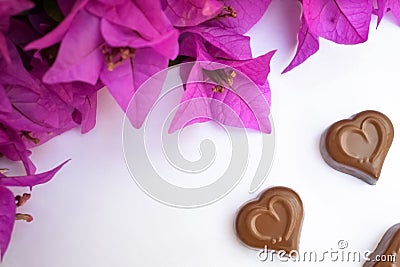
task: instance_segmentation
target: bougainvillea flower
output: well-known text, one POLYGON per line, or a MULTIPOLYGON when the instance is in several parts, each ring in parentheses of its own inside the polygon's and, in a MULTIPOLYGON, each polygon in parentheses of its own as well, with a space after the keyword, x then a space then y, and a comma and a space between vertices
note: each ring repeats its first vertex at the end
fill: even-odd
POLYGON ((182 79, 187 82, 181 104, 171 124, 169 131, 172 132, 191 124, 211 120, 216 120, 226 125, 250 128, 269 133, 271 128, 268 118, 270 102, 270 92, 267 80, 269 65, 273 52, 253 59, 250 47, 250 41, 248 37, 241 35, 245 32, 259 20, 271 1, 263 1, 260 9, 260 3, 255 7, 253 1, 244 2, 234 1, 223 1, 223 9, 216 17, 196 26, 181 28, 180 45, 180 55, 188 57, 187 61, 193 60, 197 61, 190 70, 181 70, 182 79), (204 62, 214 62, 227 65, 227 68, 221 67, 215 70, 216 66, 204 62), (249 76, 253 83, 253 87, 244 81, 243 74, 249 76))
POLYGON ((65 104, 56 94, 51 92, 40 80, 36 78, 26 71, 19 58, 17 51, 9 46, 12 64, 7 65, 4 61, 0 62, 2 70, 0 73, 0 81, 13 108, 11 112, 0 114, 0 121, 6 122, 14 129, 21 132, 29 132, 28 143, 39 143, 35 140, 40 140, 41 143, 53 136, 77 126, 73 121, 71 116, 73 108, 65 104))
POLYGON ((72 7, 71 12, 59 26, 43 38, 33 42, 27 46, 27 49, 41 49, 54 44, 61 40, 61 43, 56 60, 49 70, 43 77, 43 81, 47 83, 53 83, 79 81, 95 85, 99 79, 104 83, 123 110, 126 109, 133 95, 140 85, 149 77, 168 66, 169 59, 174 59, 178 52, 178 31, 173 28, 163 13, 159 2, 122 0, 118 1, 90 1, 80 0, 72 7))
POLYGON ((7 51, 7 44, 6 40, 5 35, 9 30, 9 23, 10 17, 31 8, 35 5, 31 1, 25 0, 2 0, 0 4, 0 56, 4 57, 9 64, 11 60, 7 51))
MULTIPOLYGON (((95 92, 96 88, 92 88, 90 93, 84 87, 80 93, 79 88, 76 84, 67 84, 45 85, 36 77, 25 70, 17 51, 10 42, 8 48, 10 52, 11 60, 12 64, 7 64, 4 60, 0 60, 0 82, 3 94, 7 96, 5 102, 12 106, 12 110, 0 113, 0 122, 2 122, 22 136, 27 147, 32 147, 45 142, 53 137, 77 126, 79 122, 73 119, 79 115, 84 118, 96 110, 95 92), (90 101, 90 108, 84 106, 86 101, 90 101), (68 95, 62 91, 69 90, 68 95)), ((94 125, 93 121, 85 125, 85 131, 94 125)))
POLYGON ((303 10, 306 21, 311 32, 317 36, 322 37, 340 44, 355 44, 364 42, 368 39, 369 27, 373 9, 372 0, 362 0, 358 1, 344 0, 322 0, 318 1, 308 0, 303 0, 303 10))
POLYGON ((315 34, 311 32, 305 19, 303 15, 302 17, 300 27, 297 38, 298 40, 297 48, 294 57, 287 67, 284 69, 283 74, 289 71, 304 62, 308 58, 317 52, 319 48, 319 42, 318 38, 315 34))
POLYGON ((196 58, 197 61, 191 70, 186 81, 185 91, 179 108, 170 126, 169 132, 173 132, 179 129, 197 122, 204 122, 212 119, 230 126, 250 128, 267 133, 271 132, 271 126, 268 118, 270 110, 270 91, 267 79, 268 74, 270 70, 269 64, 274 52, 271 52, 254 59, 241 59, 243 60, 218 58, 208 53, 213 50, 207 49, 207 43, 199 36, 189 36, 187 40, 183 40, 183 43, 189 42, 195 45, 197 53, 196 58), (229 113, 223 111, 227 109, 234 111, 229 113), (220 67, 225 65, 228 67, 220 67))
POLYGON ((378 25, 383 17, 387 12, 391 11, 393 15, 397 21, 398 24, 400 24, 400 2, 397 0, 377 0, 377 3, 378 7, 376 11, 378 18, 378 25))
MULTIPOLYGON (((186 87, 180 106, 170 126, 169 132, 173 132, 194 123, 214 120, 229 126, 250 128, 267 133, 271 133, 271 126, 268 118, 270 110, 269 106, 270 92, 268 84, 261 85, 257 85, 250 83, 242 78, 233 78, 232 88, 215 84, 210 82, 196 82, 201 80, 206 81, 210 74, 205 74, 201 65, 193 67, 189 77, 189 82, 186 87)), ((255 59, 241 62, 242 67, 247 68, 253 64, 251 67, 263 65, 265 60, 273 55, 268 54, 255 59)), ((220 72, 227 76, 241 75, 229 68, 225 69, 213 70, 210 72, 220 72)))

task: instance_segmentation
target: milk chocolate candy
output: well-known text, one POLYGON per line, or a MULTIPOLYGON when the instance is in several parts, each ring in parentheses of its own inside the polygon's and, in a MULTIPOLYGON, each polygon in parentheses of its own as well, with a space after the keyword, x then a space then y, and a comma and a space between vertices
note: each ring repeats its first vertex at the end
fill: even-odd
POLYGON ((303 205, 301 200, 297 193, 290 189, 285 187, 273 187, 262 193, 257 200, 245 204, 238 212, 235 223, 236 233, 239 239, 246 245, 252 248, 274 250, 278 251, 282 250, 289 254, 292 251, 298 251, 299 237, 303 219, 303 205))
POLYGON ((368 256, 369 260, 364 263, 363 267, 393 267, 400 266, 400 223, 389 228, 382 238, 377 247, 373 253, 368 256))
POLYGON ((335 123, 325 131, 321 138, 320 147, 321 155, 328 165, 337 170, 354 176, 361 179, 370 184, 376 184, 381 172, 385 157, 392 143, 394 132, 393 126, 389 118, 380 112, 371 111, 364 111, 355 115, 349 119, 339 121, 335 123))

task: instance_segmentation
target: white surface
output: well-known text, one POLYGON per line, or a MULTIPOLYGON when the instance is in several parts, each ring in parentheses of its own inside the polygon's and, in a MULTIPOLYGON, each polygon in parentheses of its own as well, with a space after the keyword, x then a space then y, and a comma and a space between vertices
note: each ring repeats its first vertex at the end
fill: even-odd
MULTIPOLYGON (((383 20, 379 29, 375 30, 374 18, 368 43, 355 46, 340 46, 321 39, 321 50, 304 64, 285 75, 279 75, 289 61, 295 48, 296 19, 298 8, 292 1, 274 1, 264 18, 250 31, 254 54, 259 55, 272 49, 279 49, 272 62, 272 72, 269 78, 272 90, 272 108, 277 134, 277 149, 272 170, 262 189, 275 185, 284 185, 294 189, 301 195, 305 208, 305 217, 301 235, 300 250, 324 251, 337 248, 337 241, 343 239, 349 242, 349 250, 373 250, 385 230, 400 220, 398 201, 400 182, 397 166, 400 150, 399 134, 400 112, 399 64, 400 28, 388 19, 383 20), (395 127, 395 137, 383 168, 381 177, 376 186, 371 186, 353 177, 337 172, 326 165, 320 156, 318 146, 320 133, 332 123, 366 109, 376 109, 390 117, 395 127)), ((33 160, 41 170, 46 170, 68 158, 73 159, 50 183, 34 188, 32 199, 20 210, 32 214, 36 219, 31 223, 17 222, 11 243, 2 266, 11 267, 28 266, 32 267, 141 266, 285 266, 309 266, 310 263, 267 263, 258 261, 256 252, 243 246, 237 241, 233 231, 234 214, 239 206, 256 196, 247 193, 251 177, 245 177, 229 195, 213 205, 198 209, 185 210, 168 207, 156 202, 141 191, 132 180, 124 163, 121 140, 122 113, 106 91, 101 91, 99 98, 98 124, 92 132, 81 136, 77 130, 67 133, 34 150, 33 160)), ((318 265, 323 266, 361 266, 362 263, 333 263, 328 260, 318 265)), ((204 128, 195 126, 200 132, 204 128)), ((193 140, 194 145, 200 140, 193 140)))

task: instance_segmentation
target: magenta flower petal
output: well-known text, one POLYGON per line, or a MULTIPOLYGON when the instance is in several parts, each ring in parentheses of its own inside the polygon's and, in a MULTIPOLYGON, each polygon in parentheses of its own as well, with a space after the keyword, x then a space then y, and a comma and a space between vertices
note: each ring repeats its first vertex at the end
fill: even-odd
POLYGON ((221 2, 214 0, 175 0, 168 0, 166 6, 165 13, 173 25, 177 27, 182 27, 195 26, 199 24, 215 17, 222 11, 223 5, 221 2))
POLYGON ((7 113, 12 111, 12 106, 10 101, 9 100, 5 90, 3 86, 3 85, 0 84, 0 112, 7 113))
POLYGON ((76 1, 74 0, 73 1, 69 0, 57 0, 57 3, 61 11, 64 15, 65 16, 67 16, 71 11, 74 6, 76 1))
POLYGON ((173 132, 194 123, 207 121, 212 119, 229 126, 250 128, 267 133, 271 132, 271 126, 268 118, 270 109, 270 91, 268 83, 266 79, 269 72, 269 63, 275 51, 273 51, 257 58, 241 61, 234 61, 222 60, 217 63, 229 64, 234 69, 247 75, 256 84, 249 84, 248 80, 238 74, 233 81, 233 89, 227 88, 222 92, 216 92, 213 90, 214 84, 201 82, 196 81, 205 81, 207 77, 204 76, 203 70, 208 64, 198 63, 193 67, 188 79, 189 83, 186 85, 186 89, 179 108, 170 125, 169 132, 173 132))
POLYGON ((67 160, 59 165, 53 169, 42 173, 23 176, 6 177, 0 178, 0 186, 9 186, 28 187, 32 188, 32 187, 37 185, 46 183, 52 179, 55 175, 65 164, 69 162, 69 160, 67 160))
POLYGON ((16 15, 21 12, 30 9, 34 7, 34 3, 28 0, 3 0, 1 1, 0 10, 0 32, 7 32, 9 29, 9 20, 11 16, 16 15))
POLYGON ((311 32, 303 15, 302 18, 300 28, 297 36, 298 42, 297 49, 293 59, 289 64, 283 71, 282 73, 285 73, 289 71, 302 63, 307 59, 318 51, 319 47, 319 41, 317 36, 311 32))
MULTIPOLYGON (((77 126, 77 123, 73 121, 72 114, 74 110, 73 106, 64 102, 54 93, 42 86, 38 93, 32 91, 28 88, 20 86, 15 86, 14 88, 10 87, 6 90, 7 96, 13 107, 12 111, 7 113, 0 113, 0 122, 7 122, 8 125, 17 132, 12 140, 21 140, 28 147, 32 147, 45 142, 53 137, 77 126)), ((20 160, 17 158, 13 157, 12 160, 20 160)))
MULTIPOLYGON (((199 26, 197 27, 191 27, 184 30, 185 33, 189 33, 196 34, 202 37, 202 38, 217 49, 213 49, 212 47, 209 48, 214 57, 221 57, 225 58, 228 57, 234 59, 247 59, 252 58, 252 54, 250 46, 250 38, 222 28, 214 27, 207 27, 199 26)), ((186 51, 181 49, 181 54, 186 54, 186 51)))
MULTIPOLYGON (((101 84, 94 86, 84 83, 78 83, 46 85, 39 80, 44 69, 36 66, 36 61, 32 61, 32 73, 28 73, 24 67, 15 48, 9 43, 9 49, 12 61, 12 64, 6 64, 4 60, 0 60, 0 88, 4 98, 0 102, 7 101, 11 104, 12 108, 0 113, 0 124, 4 124, 10 137, 4 144, 6 151, 0 151, 2 153, 12 160, 23 160, 27 169, 30 165, 28 159, 30 153, 26 147, 32 147, 45 142, 55 136, 75 127, 82 122, 82 131, 90 130, 94 126, 96 105, 96 92, 101 86, 101 84)), ((5 103, 2 107, 6 107, 5 103)))
POLYGON ((322 37, 340 44, 355 44, 364 42, 368 39, 369 28, 373 7, 372 0, 362 0, 358 1, 344 0, 322 0, 318 1, 308 0, 304 0, 303 3, 304 15, 311 31, 313 33, 318 36, 322 37))
POLYGON ((10 21, 10 17, 19 13, 25 10, 31 9, 34 5, 31 1, 25 0, 3 0, 0 4, 0 58, 3 57, 5 58, 6 62, 10 63, 11 61, 10 57, 7 50, 7 43, 4 34, 9 31, 10 21))
MULTIPOLYGON (((173 132, 177 130, 195 123, 204 122, 212 119, 225 125, 237 127, 243 127, 260 130, 260 125, 253 111, 248 107, 253 105, 253 103, 247 103, 242 100, 242 97, 235 92, 227 89, 222 93, 212 93, 213 84, 197 83, 193 84, 187 84, 184 96, 181 102, 181 105, 174 118, 170 127, 169 132, 173 132)), ((264 117, 265 123, 262 128, 267 134, 271 129, 269 124, 268 115, 269 109, 266 101, 259 95, 254 95, 259 103, 264 102, 265 105, 259 105, 264 107, 264 113, 258 115, 264 117)))
POLYGON ((8 126, 0 123, 0 151, 3 155, 11 160, 16 161, 21 160, 24 166, 25 170, 28 175, 32 174, 37 170, 33 163, 29 158, 31 152, 27 148, 22 139, 21 136, 16 133, 15 130, 8 126))
POLYGON ((378 16, 377 23, 377 27, 378 27, 382 19, 386 13, 387 12, 388 12, 387 0, 377 0, 377 9, 373 11, 377 12, 375 13, 374 14, 378 16))
POLYGON ((0 56, 4 57, 5 61, 8 63, 12 62, 11 61, 7 48, 7 45, 5 37, 3 34, 3 33, 0 32, 0 56))
MULTIPOLYGON (((75 114, 79 116, 80 120, 73 116, 73 118, 75 122, 81 125, 81 132, 86 133, 93 129, 96 124, 97 106, 97 90, 104 86, 102 84, 96 85, 97 87, 90 89, 95 89, 96 91, 88 94, 83 94, 79 92, 75 94, 71 105, 75 107, 75 111, 74 111, 73 115, 75 114)), ((74 89, 81 89, 85 86, 78 86, 74 84, 74 89)))
POLYGON ((159 30, 163 31, 166 27, 159 21, 164 19, 159 1, 151 1, 155 4, 152 9, 148 8, 148 4, 143 1, 122 0, 117 2, 113 1, 91 1, 87 7, 87 10, 98 17, 104 19, 121 26, 126 27, 132 30, 140 32, 144 38, 153 38, 159 35, 159 30), (138 4, 139 1, 142 4, 138 4))
POLYGON ((169 31, 162 35, 158 38, 149 40, 144 38, 137 32, 125 27, 120 26, 103 19, 101 22, 101 31, 104 38, 107 43, 112 46, 117 47, 126 47, 124 46, 135 48, 153 47, 157 52, 171 59, 175 59, 178 54, 178 38, 179 32, 175 30, 173 31, 169 31))
POLYGON ((242 34, 246 33, 252 26, 258 22, 265 13, 268 7, 272 0, 245 0, 247 1, 239 0, 224 0, 220 2, 222 2, 225 7, 232 7, 236 13, 236 17, 216 18, 206 23, 207 26, 215 26, 233 31, 237 33, 242 34))
POLYGON ((377 0, 377 6, 378 6, 376 11, 378 18, 377 26, 378 25, 379 25, 381 20, 386 13, 390 11, 391 11, 393 15, 397 21, 398 24, 400 24, 400 2, 397 0, 377 0))
POLYGON ((101 68, 104 64, 104 58, 100 50, 100 47, 104 41, 103 40, 100 33, 100 19, 92 15, 85 11, 81 11, 76 17, 67 33, 66 34, 61 44, 56 61, 43 78, 43 81, 47 83, 52 83, 78 81, 86 82, 90 84, 95 85, 97 82, 101 68))
MULTIPOLYGON (((228 65, 233 68, 236 69, 245 74, 257 85, 264 85, 270 72, 270 62, 272 58, 276 51, 272 51, 253 59, 235 61, 223 60, 217 60, 216 62, 228 65)), ((268 103, 271 100, 267 97, 268 103)))
MULTIPOLYGON (((62 101, 61 105, 65 104, 64 110, 68 113, 69 116, 72 111, 72 120, 77 124, 80 124, 82 133, 85 133, 89 131, 95 126, 96 120, 97 98, 97 91, 104 86, 100 81, 96 85, 80 82, 73 82, 69 83, 57 83, 44 86, 51 92, 46 93, 46 95, 50 95, 54 98, 58 98, 62 101), (50 94, 53 92, 55 95, 50 94)), ((35 78, 41 79, 47 69, 46 62, 39 59, 34 59, 31 64, 33 68, 30 72, 35 78)), ((64 123, 61 125, 74 125, 70 123, 64 123)), ((71 118, 67 116, 66 120, 70 120, 71 118)), ((54 99, 51 101, 58 103, 54 99)), ((58 114, 59 118, 60 114, 58 114)))
POLYGON ((110 22, 130 29, 139 32, 144 39, 155 39, 171 30, 175 31, 170 24, 162 10, 161 5, 159 1, 137 0, 123 0, 118 2, 112 1, 105 1, 102 3, 98 1, 92 1, 87 5, 87 10, 93 14, 110 22))
POLYGON ((11 64, 9 64, 0 58, 0 82, 3 86, 8 84, 11 85, 17 85, 29 87, 33 90, 37 90, 39 87, 38 85, 24 67, 21 60, 19 55, 14 45, 9 41, 7 43, 7 49, 9 52, 11 64))
POLYGON ((35 6, 34 5, 31 1, 25 0, 17 0, 19 1, 13 0, 3 0, 0 7, 0 14, 2 17, 5 16, 10 16, 15 15, 23 11, 31 8, 35 6))
POLYGON ((97 100, 97 94, 93 94, 91 95, 86 97, 84 101, 81 105, 77 107, 75 111, 77 111, 72 114, 74 120, 76 123, 81 124, 81 131, 83 134, 88 132, 94 128, 96 124, 96 118, 97 112, 96 114, 97 100))
POLYGON ((15 18, 10 19, 10 29, 7 35, 7 38, 12 41, 15 45, 20 47, 22 48, 28 43, 38 38, 40 35, 29 23, 15 18))
POLYGON ((0 186, 0 246, 1 260, 2 260, 7 250, 11 237, 15 221, 16 209, 16 204, 14 195, 9 189, 0 186))
POLYGON ((87 10, 102 19, 102 33, 104 38, 108 44, 115 47, 128 46, 133 48, 152 47, 161 54, 173 59, 178 55, 178 31, 173 28, 163 12, 159 1, 131 0, 122 0, 118 2, 112 1, 107 2, 93 1, 88 4, 87 10))
MULTIPOLYGON (((129 104, 134 94, 143 83, 150 77, 160 71, 168 67, 168 58, 165 57, 159 54, 150 48, 137 49, 134 57, 126 61, 120 66, 109 72, 105 67, 101 73, 101 79, 122 109, 126 111, 129 104)), ((132 122, 134 126, 140 124, 139 121, 146 119, 147 112, 152 105, 153 104, 146 99, 142 99, 144 102, 138 103, 139 107, 133 106, 129 109, 136 112, 135 118, 132 118, 132 122)), ((156 94, 160 92, 163 81, 160 81, 159 85, 151 87, 156 91, 156 94)), ((143 96, 146 98, 154 94, 151 92, 147 91, 148 96, 143 96)))
POLYGON ((97 91, 104 86, 100 83, 93 86, 89 84, 78 82, 74 82, 72 83, 64 83, 56 84, 48 86, 50 90, 56 93, 64 103, 74 108, 72 115, 72 119, 76 124, 80 124, 82 133, 85 133, 93 129, 96 123, 97 95, 97 91))
POLYGON ((7 87, 6 92, 9 99, 12 104, 13 110, 12 112, 4 114, 0 114, 0 121, 4 121, 18 131, 25 141, 27 146, 31 147, 43 143, 49 139, 65 131, 77 126, 77 124, 73 121, 71 115, 74 108, 65 103, 54 93, 42 85, 37 92, 23 86, 7 87))
POLYGON ((206 50, 203 40, 200 35, 189 33, 183 33, 180 38, 180 50, 179 54, 182 56, 193 58, 197 58, 199 54, 200 48, 201 45, 202 49, 206 50))
POLYGON ((67 32, 71 25, 78 12, 82 10, 89 1, 90 0, 77 0, 72 8, 70 12, 60 24, 52 31, 48 34, 41 38, 32 42, 25 47, 26 50, 37 49, 42 49, 50 46, 61 41, 67 32))
POLYGON ((392 13, 396 19, 398 24, 400 24, 400 3, 399 1, 391 0, 391 2, 390 9, 392 13))

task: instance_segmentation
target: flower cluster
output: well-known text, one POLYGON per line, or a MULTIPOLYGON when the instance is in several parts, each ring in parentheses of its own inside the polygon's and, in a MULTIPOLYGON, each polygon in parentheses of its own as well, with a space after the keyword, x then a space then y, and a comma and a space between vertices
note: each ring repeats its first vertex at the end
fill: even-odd
MULTIPOLYGON (((31 148, 79 125, 83 134, 92 129, 96 122, 96 103, 98 90, 105 86, 122 109, 126 111, 134 94, 148 78, 171 65, 189 61, 215 61, 238 69, 249 76, 260 89, 266 100, 265 109, 269 112, 270 93, 267 78, 272 52, 257 58, 252 57, 249 37, 243 35, 263 16, 271 0, 252 0, 248 1, 230 0, 75 0, 4 0, 0 5, 0 155, 10 160, 22 162, 26 172, 25 176, 9 177, 4 167, 0 173, 0 207, 0 249, 2 257, 8 246, 15 219, 31 220, 30 216, 17 213, 16 207, 21 205, 29 198, 30 194, 14 197, 8 186, 32 186, 49 181, 65 163, 48 172, 37 174, 35 164, 30 160, 31 148)), ((217 89, 204 86, 187 86, 183 99, 206 96, 219 99, 232 107, 242 118, 245 126, 266 132, 271 131, 267 115, 261 129, 254 121, 254 116, 249 116, 250 111, 242 99, 221 84, 217 89)), ((145 101, 140 106, 132 108, 135 112, 129 116, 134 126, 140 127, 147 113, 140 112, 153 104, 145 101)), ((228 76, 219 76, 225 83, 234 84, 234 72, 228 76)), ((208 70, 208 75, 213 76, 225 73, 224 70, 208 70)), ((171 132, 179 127, 179 111, 175 122, 171 127, 171 132)), ((193 69, 191 76, 199 74, 193 69)), ((228 117, 224 123, 231 124, 228 117)))

